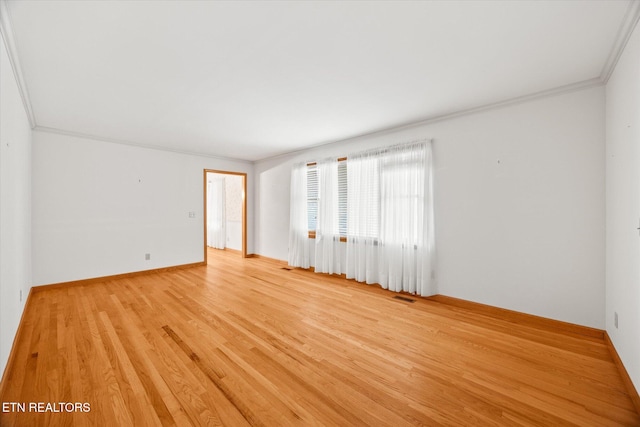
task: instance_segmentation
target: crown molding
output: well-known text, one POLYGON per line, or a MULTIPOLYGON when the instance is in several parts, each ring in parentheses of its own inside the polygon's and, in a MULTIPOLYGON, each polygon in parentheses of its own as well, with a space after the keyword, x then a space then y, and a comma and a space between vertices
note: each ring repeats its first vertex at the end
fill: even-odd
POLYGON ((607 83, 613 72, 640 18, 640 0, 632 0, 629 5, 617 33, 615 41, 608 58, 602 70, 600 77, 603 83, 607 83))
POLYGON ((26 84, 23 75, 16 48, 11 24, 9 11, 5 0, 0 0, 0 33, 6 47, 9 59, 27 116, 30 125, 33 130, 37 126, 36 121, 26 84))
POLYGON ((259 163, 298 154, 306 151, 323 147, 327 147, 334 144, 341 144, 363 138, 381 136, 387 134, 417 127, 470 115, 500 109, 505 107, 524 103, 539 99, 546 98, 594 87, 603 86, 605 84, 600 77, 590 79, 566 85, 521 96, 481 105, 448 113, 428 117, 420 120, 380 129, 339 139, 312 145, 303 148, 285 152, 254 161, 254 163, 259 163))
POLYGON ((110 138, 89 134, 73 131, 37 125, 32 129, 35 131, 56 134, 78 138, 91 139, 97 141, 108 143, 117 144, 158 151, 194 156, 212 158, 220 160, 249 164, 253 164, 255 162, 248 160, 214 155, 195 151, 181 150, 169 148, 143 144, 125 140, 110 138))
POLYGON ((328 141, 254 160, 250 160, 218 156, 199 152, 166 148, 142 144, 130 141, 103 137, 89 134, 42 126, 35 126, 33 130, 75 137, 91 139, 99 141, 181 154, 213 158, 221 160, 239 162, 253 165, 258 163, 301 153, 310 150, 329 146, 333 144, 339 144, 367 137, 381 136, 390 133, 474 114, 494 110, 535 100, 573 92, 593 87, 601 86, 605 84, 600 77, 591 79, 508 99, 460 110, 454 112, 433 116, 420 120, 380 129, 335 140, 328 141))
MULTIPOLYGON (((460 110, 454 112, 433 116, 417 122, 414 122, 375 132, 375 134, 400 130, 413 127, 452 119, 464 116, 502 108, 509 106, 528 102, 539 99, 546 98, 590 88, 604 85, 600 77, 594 78, 561 86, 524 95, 460 110)), ((368 134, 361 136, 370 136, 368 134)))

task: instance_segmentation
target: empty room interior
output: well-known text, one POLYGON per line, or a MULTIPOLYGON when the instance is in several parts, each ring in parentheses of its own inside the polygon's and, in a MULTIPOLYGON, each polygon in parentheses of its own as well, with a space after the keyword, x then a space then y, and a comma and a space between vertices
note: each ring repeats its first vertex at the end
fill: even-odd
POLYGON ((474 1, 0 1, 0 426, 366 425, 371 426, 640 426, 640 28, 640 0, 474 1))

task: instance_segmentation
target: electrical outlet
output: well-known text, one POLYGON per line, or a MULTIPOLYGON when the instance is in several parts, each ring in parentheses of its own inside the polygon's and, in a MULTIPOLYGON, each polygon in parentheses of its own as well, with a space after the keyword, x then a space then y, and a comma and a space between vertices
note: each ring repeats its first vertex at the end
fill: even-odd
POLYGON ((196 212, 192 211, 190 211, 189 214, 189 218, 195 218, 196 216, 196 212))
POLYGON ((618 313, 616 312, 614 312, 614 325, 617 330, 618 327, 618 313))
POLYGON ((145 256, 145 260, 147 260, 147 261, 151 259, 151 257, 150 253, 146 253, 145 256))
POLYGON ((23 291, 21 290, 19 291, 20 297, 20 302, 22 302, 23 298, 23 291))

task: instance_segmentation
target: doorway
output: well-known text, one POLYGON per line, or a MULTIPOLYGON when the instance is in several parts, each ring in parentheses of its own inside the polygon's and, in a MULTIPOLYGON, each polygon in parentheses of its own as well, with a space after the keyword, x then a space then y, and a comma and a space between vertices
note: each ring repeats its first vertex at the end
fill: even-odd
POLYGON ((204 261, 208 264, 208 247, 211 245, 221 249, 226 248, 239 251, 243 258, 247 258, 247 210, 246 206, 247 182, 247 173, 205 169, 203 175, 204 211, 204 261), (214 206, 215 211, 210 212, 209 202, 211 197, 224 200, 222 207, 218 205, 214 206))

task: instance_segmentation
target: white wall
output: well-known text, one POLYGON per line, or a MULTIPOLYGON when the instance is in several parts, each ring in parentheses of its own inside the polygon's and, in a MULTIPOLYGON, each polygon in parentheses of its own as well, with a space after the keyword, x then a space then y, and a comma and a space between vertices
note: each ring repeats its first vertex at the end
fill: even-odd
MULTIPOLYGON (((252 164, 248 163, 155 150, 52 133, 36 131, 34 135, 33 156, 33 285, 49 284, 199 262, 204 260, 203 185, 205 168, 249 173, 249 183, 252 182, 252 164), (151 260, 145 261, 145 253, 151 253, 151 260), (189 212, 196 212, 196 218, 189 218, 189 212)), ((252 220, 253 207, 249 197, 248 218, 252 220)), ((251 230, 248 231, 249 253, 251 253, 251 230)), ((249 184, 248 193, 254 191, 249 184)))
POLYGON ((0 374, 4 371, 31 284, 31 130, 10 63, 3 39, 0 36, 0 374))
POLYGON ((604 138, 604 87, 598 86, 402 130, 349 140, 290 155, 258 162, 255 166, 256 204, 256 253, 286 261, 288 244, 290 169, 293 162, 315 160, 325 156, 342 156, 364 148, 394 144, 421 137, 434 138, 436 236, 438 252, 437 269, 440 294, 598 328, 604 328, 604 138))
POLYGON ((240 251, 242 250, 242 221, 229 221, 229 219, 226 223, 227 235, 226 248, 235 250, 240 251))
POLYGON ((226 247, 235 250, 242 250, 242 207, 243 177, 236 175, 225 175, 226 212, 226 222, 227 238, 226 247))
POLYGON ((640 238, 638 229, 640 218, 640 29, 636 28, 607 85, 606 92, 606 132, 607 136, 606 157, 606 329, 635 385, 636 389, 640 391, 640 238), (614 325, 614 315, 618 312, 618 329, 614 325))

